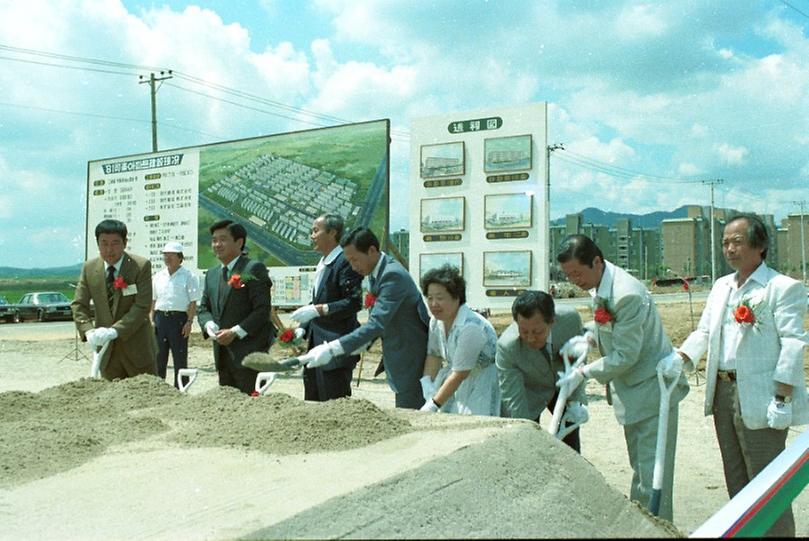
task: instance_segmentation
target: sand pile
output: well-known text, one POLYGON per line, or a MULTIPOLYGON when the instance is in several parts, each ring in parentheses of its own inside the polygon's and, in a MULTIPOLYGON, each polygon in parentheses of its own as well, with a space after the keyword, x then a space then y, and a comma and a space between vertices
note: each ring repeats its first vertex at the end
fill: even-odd
POLYGON ((309 404, 285 394, 274 393, 259 397, 249 397, 230 387, 218 387, 199 395, 182 395, 173 386, 153 376, 144 375, 116 382, 85 379, 46 389, 38 393, 16 391, 0 393, 0 488, 43 477, 73 468, 103 453, 112 445, 140 440, 173 429, 168 440, 193 447, 232 447, 257 450, 275 454, 287 454, 346 449, 364 446, 410 431, 410 423, 390 416, 366 400, 338 400, 323 404, 309 404))
POLYGON ((8 534, 25 538, 46 518, 63 525, 39 534, 44 538, 158 538, 162 539, 279 538, 317 538, 666 537, 680 534, 675 528, 652 520, 609 485, 589 463, 530 422, 381 410, 367 400, 343 399, 320 404, 307 403, 280 392, 251 398, 229 387, 186 396, 152 375, 139 377, 113 382, 84 379, 34 393, 13 391, 0 394, 0 508, 8 509, 8 534), (165 501, 186 501, 179 515, 166 511, 165 501), (93 512, 101 501, 108 505, 104 513, 93 512))

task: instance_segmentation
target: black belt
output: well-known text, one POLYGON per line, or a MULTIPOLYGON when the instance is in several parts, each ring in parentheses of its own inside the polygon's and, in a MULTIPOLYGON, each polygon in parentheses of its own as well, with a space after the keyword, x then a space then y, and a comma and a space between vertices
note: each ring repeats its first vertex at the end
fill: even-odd
POLYGON ((719 370, 717 373, 718 379, 727 382, 736 382, 736 371, 725 371, 719 370))
POLYGON ((187 312, 183 311, 173 311, 159 310, 155 310, 156 314, 160 314, 165 317, 177 317, 181 315, 187 315, 187 312))

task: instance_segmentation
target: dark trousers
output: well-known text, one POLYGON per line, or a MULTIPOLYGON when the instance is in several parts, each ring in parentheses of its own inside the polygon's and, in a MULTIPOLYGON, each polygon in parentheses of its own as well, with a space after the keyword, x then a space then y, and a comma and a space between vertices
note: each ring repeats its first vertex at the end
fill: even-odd
POLYGON ((420 388, 405 392, 397 392, 395 395, 395 408, 414 409, 419 409, 426 403, 420 388))
POLYGON ((156 336, 158 345, 157 362, 157 373, 160 378, 165 379, 167 368, 169 351, 171 351, 174 369, 174 386, 178 388, 178 371, 182 368, 187 368, 188 348, 188 338, 182 336, 182 328, 188 320, 187 312, 177 311, 155 311, 154 319, 156 336))
POLYGON ((249 368, 242 365, 241 362, 235 360, 227 347, 219 346, 219 361, 217 366, 219 383, 220 386, 230 386, 239 389, 242 393, 250 394, 255 391, 255 385, 258 371, 249 368))
MULTIPOLYGON (((565 436, 562 441, 577 452, 581 453, 580 445, 579 428, 577 428, 565 436)), ((558 390, 548 403, 547 409, 552 413, 553 413, 558 396, 558 390)), ((539 418, 535 421, 539 424, 539 418)), ((565 426, 570 425, 566 421, 565 426)), ((563 427, 561 425, 559 429, 560 431, 563 427)))
POLYGON ((314 401, 325 401, 338 398, 351 396, 351 385, 353 369, 350 367, 337 368, 333 370, 326 371, 319 367, 317 368, 306 368, 303 373, 304 393, 304 399, 314 401))
MULTIPOLYGON (((713 409, 714 424, 722 458, 728 494, 732 498, 785 449, 785 445, 788 429, 778 430, 767 428, 752 430, 744 426, 741 414, 736 383, 732 381, 717 380, 713 409)), ((784 510, 781 516, 770 528, 766 536, 795 537, 795 524, 791 505, 784 510)))

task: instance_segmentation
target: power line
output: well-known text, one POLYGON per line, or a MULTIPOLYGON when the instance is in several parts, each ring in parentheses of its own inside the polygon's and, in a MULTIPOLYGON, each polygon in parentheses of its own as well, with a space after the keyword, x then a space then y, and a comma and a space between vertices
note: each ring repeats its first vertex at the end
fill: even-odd
MULTIPOLYGON (((5 102, 0 102, 0 106, 5 106, 15 108, 35 110, 47 112, 64 114, 69 115, 82 116, 122 121, 142 123, 151 123, 148 120, 137 118, 122 117, 95 113, 73 111, 51 108, 5 102)), ((159 125, 178 130, 195 133, 216 139, 225 139, 225 137, 208 133, 198 130, 164 122, 158 122, 159 125)))
POLYGON ((784 0, 780 0, 783 4, 789 7, 798 13, 809 19, 809 14, 806 13, 802 11, 788 2, 784 0))
POLYGON ((553 156, 558 159, 577 166, 618 178, 631 179, 636 179, 638 178, 657 183, 664 182, 674 184, 695 184, 701 182, 700 180, 685 179, 673 177, 666 177, 652 174, 648 174, 630 170, 610 165, 600 161, 571 152, 565 149, 564 153, 554 153, 553 156))

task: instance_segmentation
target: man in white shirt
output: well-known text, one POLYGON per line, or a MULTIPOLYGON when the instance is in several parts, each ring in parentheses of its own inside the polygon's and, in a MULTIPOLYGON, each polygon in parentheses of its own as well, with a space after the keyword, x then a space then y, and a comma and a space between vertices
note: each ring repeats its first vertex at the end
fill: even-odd
MULTIPOLYGON (((712 288, 698 326, 678 350, 689 370, 707 352, 706 385, 704 415, 712 415, 722 458, 728 494, 732 498, 784 449, 789 426, 809 423, 809 406, 805 385, 803 351, 808 339, 803 324, 807 308, 806 288, 802 284, 767 267, 765 263, 769 240, 766 228, 761 220, 753 215, 739 215, 728 221, 723 234, 723 253, 728 263, 736 272, 718 279, 712 288)), ((792 510, 788 507, 765 535, 795 537, 795 528, 792 510)))
POLYGON ((181 265, 184 259, 182 243, 172 241, 167 243, 163 249, 163 259, 165 267, 152 277, 153 288, 152 318, 155 328, 158 346, 157 363, 158 376, 165 379, 170 349, 172 357, 174 370, 174 386, 178 387, 178 371, 182 368, 187 368, 188 344, 192 323, 197 311, 197 304, 201 297, 198 277, 181 265))

